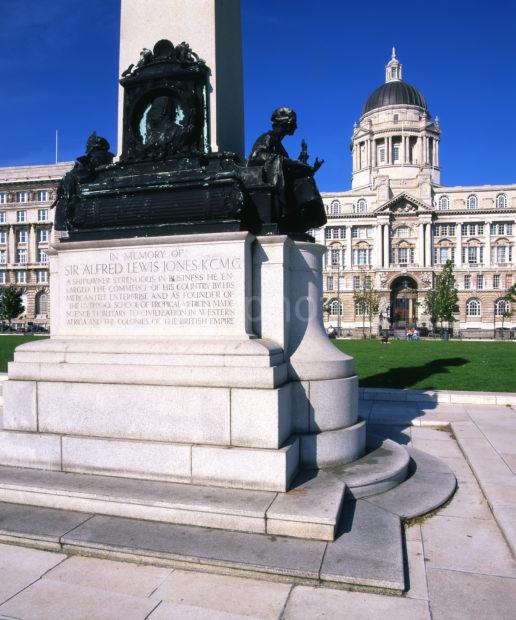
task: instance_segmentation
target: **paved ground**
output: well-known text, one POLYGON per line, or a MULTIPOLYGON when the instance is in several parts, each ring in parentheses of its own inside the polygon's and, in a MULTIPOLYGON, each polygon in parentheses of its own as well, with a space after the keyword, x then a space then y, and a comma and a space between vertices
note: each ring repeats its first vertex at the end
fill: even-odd
POLYGON ((507 541, 514 546, 516 512, 516 412, 506 407, 463 405, 443 405, 365 401, 361 403, 362 414, 378 431, 401 442, 443 458, 457 474, 459 488, 451 502, 437 514, 406 530, 410 589, 404 598, 271 582, 78 557, 0 544, 0 619, 13 618, 26 620, 175 619, 211 618, 216 619, 256 618, 315 619, 321 618, 372 619, 507 619, 516 619, 516 564, 507 541), (434 425, 452 421, 459 445, 445 428, 434 425))

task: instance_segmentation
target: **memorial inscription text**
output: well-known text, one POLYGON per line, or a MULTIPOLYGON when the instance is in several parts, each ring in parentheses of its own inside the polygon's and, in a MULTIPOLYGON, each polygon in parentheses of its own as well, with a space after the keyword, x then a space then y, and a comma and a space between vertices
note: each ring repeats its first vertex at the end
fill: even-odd
POLYGON ((65 313, 62 317, 62 326, 73 331, 81 328, 134 329, 138 331, 163 327, 177 333, 177 327, 190 331, 192 327, 215 326, 223 331, 225 326, 233 326, 242 302, 244 269, 242 253, 215 245, 209 255, 194 246, 144 247, 69 254, 61 264, 65 313))

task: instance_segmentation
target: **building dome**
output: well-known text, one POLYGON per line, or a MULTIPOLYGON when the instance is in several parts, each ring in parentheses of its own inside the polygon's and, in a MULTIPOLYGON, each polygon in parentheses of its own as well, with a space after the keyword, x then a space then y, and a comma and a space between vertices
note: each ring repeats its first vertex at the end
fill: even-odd
POLYGON ((367 99, 362 111, 362 115, 381 107, 393 105, 407 105, 416 106, 422 108, 428 112, 428 108, 425 100, 422 94, 413 86, 400 80, 386 82, 383 84, 372 93, 367 99))

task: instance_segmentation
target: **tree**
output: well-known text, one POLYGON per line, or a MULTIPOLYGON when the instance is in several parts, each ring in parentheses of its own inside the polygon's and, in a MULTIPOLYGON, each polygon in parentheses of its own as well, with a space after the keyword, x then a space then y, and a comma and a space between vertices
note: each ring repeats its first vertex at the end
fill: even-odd
POLYGON ((13 285, 10 285, 2 291, 0 299, 0 319, 8 321, 10 327, 12 320, 20 315, 25 310, 22 300, 22 291, 13 285))
POLYGON ((427 295, 426 303, 427 311, 431 318, 432 323, 434 324, 439 320, 442 329, 443 320, 447 322, 449 328, 454 319, 454 315, 459 311, 458 300, 458 295, 455 278, 453 271, 453 261, 447 260, 441 273, 436 276, 434 288, 427 295))
MULTIPOLYGON (((512 285, 508 290, 506 294, 501 298, 508 303, 508 309, 502 313, 502 340, 504 336, 504 323, 506 319, 510 319, 514 313, 514 305, 516 302, 516 285, 512 285)), ((495 309, 495 317, 496 315, 496 307, 495 309)))
POLYGON ((365 338, 365 326, 366 316, 369 321, 369 336, 371 339, 373 319, 378 313, 381 299, 381 293, 372 287, 372 276, 368 275, 364 275, 361 280, 361 288, 355 289, 353 297, 355 308, 360 305, 361 307, 363 334, 365 338))

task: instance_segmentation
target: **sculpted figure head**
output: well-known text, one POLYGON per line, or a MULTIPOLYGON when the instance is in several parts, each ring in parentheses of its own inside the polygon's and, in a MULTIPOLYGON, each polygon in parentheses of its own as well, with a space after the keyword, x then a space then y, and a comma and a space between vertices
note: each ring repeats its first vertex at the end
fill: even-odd
POLYGON ((282 133, 285 135, 293 135, 297 127, 297 117, 295 112, 293 109, 286 107, 276 108, 272 113, 271 118, 273 129, 282 133))

